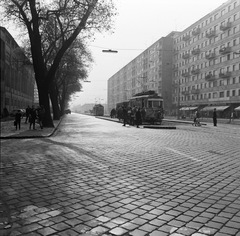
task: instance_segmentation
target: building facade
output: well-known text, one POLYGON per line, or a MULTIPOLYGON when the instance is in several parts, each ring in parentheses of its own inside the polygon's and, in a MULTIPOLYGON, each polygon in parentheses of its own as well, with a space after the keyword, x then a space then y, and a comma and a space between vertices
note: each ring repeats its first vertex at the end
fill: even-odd
POLYGON ((199 109, 206 113, 216 107, 222 117, 227 117, 234 109, 240 105, 240 55, 238 54, 240 50, 240 0, 230 0, 199 20, 183 31, 174 35, 174 71, 173 84, 174 88, 172 96, 173 102, 173 106, 178 110, 192 113, 195 109, 199 109))
POLYGON ((20 109, 25 108, 29 105, 31 106, 34 102, 34 89, 35 81, 34 72, 31 64, 12 36, 10 34, 4 27, 0 27, 0 45, 1 49, 0 58, 0 65, 1 87, 1 115, 3 115, 3 111, 5 107, 9 112, 15 109, 20 109))
POLYGON ((114 75, 108 81, 108 108, 112 109, 116 104, 130 99, 130 97, 139 92, 149 90, 155 90, 164 100, 164 108, 166 114, 181 114, 178 111, 192 113, 197 109, 202 110, 205 115, 215 107, 221 112, 221 116, 225 117, 237 107, 240 106, 240 4, 240 0, 230 0, 228 1, 181 32, 173 32, 167 36, 161 38, 114 75))
POLYGON ((174 32, 167 36, 163 37, 153 44, 142 53, 124 67, 111 77, 108 81, 108 108, 109 112, 112 108, 116 108, 116 105, 125 101, 127 101, 134 95, 140 92, 151 90, 155 91, 160 96, 164 96, 164 104, 165 110, 171 110, 172 102, 172 70, 170 69, 173 65, 173 38, 174 32))

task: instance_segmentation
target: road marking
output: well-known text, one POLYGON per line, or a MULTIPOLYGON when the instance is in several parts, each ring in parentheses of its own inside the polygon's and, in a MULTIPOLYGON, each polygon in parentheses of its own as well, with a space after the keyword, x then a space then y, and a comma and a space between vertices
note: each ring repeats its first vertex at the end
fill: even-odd
POLYGON ((202 161, 189 155, 176 150, 172 148, 167 147, 166 149, 171 151, 175 153, 188 158, 195 161, 199 162, 202 161))

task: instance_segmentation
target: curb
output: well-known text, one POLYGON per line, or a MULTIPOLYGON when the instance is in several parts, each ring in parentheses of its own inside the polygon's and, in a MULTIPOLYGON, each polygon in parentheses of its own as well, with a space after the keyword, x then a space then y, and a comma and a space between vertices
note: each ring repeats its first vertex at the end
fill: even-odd
POLYGON ((176 126, 159 126, 161 125, 158 126, 154 125, 156 126, 152 125, 144 125, 143 128, 156 129, 176 129, 176 126))
MULTIPOLYGON (((176 126, 169 126, 153 125, 143 125, 143 128, 156 129, 176 129, 176 126)), ((118 123, 122 123, 121 121, 112 119, 107 117, 95 116, 95 118, 101 119, 114 122, 118 123)))

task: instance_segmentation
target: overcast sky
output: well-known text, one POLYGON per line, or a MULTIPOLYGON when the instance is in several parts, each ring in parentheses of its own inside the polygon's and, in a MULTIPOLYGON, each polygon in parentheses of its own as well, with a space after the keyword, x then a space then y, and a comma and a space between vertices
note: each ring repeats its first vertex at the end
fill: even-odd
MULTIPOLYGON (((115 18, 115 29, 113 34, 106 33, 103 35, 96 35, 96 40, 90 43, 89 47, 95 61, 90 72, 88 80, 92 83, 83 83, 83 92, 77 93, 72 103, 72 105, 90 103, 107 103, 107 80, 114 74, 156 41, 170 33, 172 31, 181 31, 183 30, 227 1, 225 0, 115 0, 119 15, 115 18), (118 50, 118 54, 108 53, 103 53, 102 49, 109 49, 118 50)), ((16 33, 16 29, 11 29, 7 28, 17 41, 16 33)))
POLYGON ((118 71, 152 44, 172 31, 181 31, 183 30, 227 1, 221 0, 116 0, 117 7, 119 14, 116 19, 115 28, 115 33, 111 35, 109 34, 97 35, 95 41, 91 43, 90 49, 92 52, 95 62, 93 66, 88 79, 92 83, 83 83, 83 92, 77 94, 72 104, 79 104, 100 102, 105 104, 107 101, 107 80, 118 71), (102 53, 102 49, 112 49, 118 50, 118 54, 112 53, 102 53))

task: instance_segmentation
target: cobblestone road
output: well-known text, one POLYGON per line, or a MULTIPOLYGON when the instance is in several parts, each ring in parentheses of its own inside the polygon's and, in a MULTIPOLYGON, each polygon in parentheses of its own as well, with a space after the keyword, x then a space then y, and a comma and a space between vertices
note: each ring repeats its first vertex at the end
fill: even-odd
POLYGON ((186 125, 178 125, 176 130, 146 129, 137 129, 133 127, 122 127, 121 124, 76 114, 71 114, 64 119, 55 137, 42 139, 6 140, 1 140, 1 157, 0 176, 1 180, 0 223, 0 235, 24 235, 28 236, 65 235, 73 236, 77 235, 92 236, 98 235, 165 236, 205 236, 209 235, 222 236, 240 236, 240 127, 229 126, 211 127, 213 126, 197 127, 186 125))

